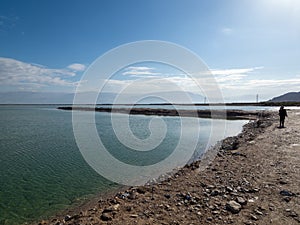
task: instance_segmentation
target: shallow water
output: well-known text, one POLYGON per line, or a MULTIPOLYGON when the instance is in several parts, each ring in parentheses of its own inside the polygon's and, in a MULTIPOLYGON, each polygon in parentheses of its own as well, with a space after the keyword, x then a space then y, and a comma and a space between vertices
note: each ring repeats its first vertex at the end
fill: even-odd
MULTIPOLYGON (((49 216, 60 210, 80 202, 84 199, 98 193, 118 187, 112 182, 107 180, 95 172, 84 160, 75 142, 72 127, 72 113, 69 111, 57 110, 55 105, 1 105, 0 111, 0 224, 19 224, 26 221, 30 221, 49 216)), ((152 164, 168 156, 177 144, 180 133, 180 117, 162 117, 167 126, 167 135, 158 147, 151 151, 139 155, 133 154, 132 149, 123 146, 114 134, 110 121, 109 113, 95 113, 97 130, 103 142, 113 156, 127 163, 138 165, 152 164)), ((242 127, 247 121, 228 121, 226 134, 216 132, 208 144, 207 142, 211 127, 211 119, 188 118, 188 131, 192 134, 200 122, 201 130, 196 154, 201 154, 206 148, 225 136, 235 135, 240 132, 242 127)), ((149 136, 149 121, 154 117, 150 116, 137 115, 130 117, 130 126, 133 132, 137 137, 142 139, 149 136)), ((125 115, 119 114, 116 118, 122 119, 125 115)), ((216 125, 223 126, 220 120, 216 125)))

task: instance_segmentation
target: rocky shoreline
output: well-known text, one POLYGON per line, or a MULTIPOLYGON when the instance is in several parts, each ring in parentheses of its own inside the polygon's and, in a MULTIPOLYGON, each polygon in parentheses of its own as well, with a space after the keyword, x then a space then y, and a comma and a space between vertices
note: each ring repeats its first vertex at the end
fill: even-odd
POLYGON ((277 129, 277 115, 270 113, 268 117, 263 117, 259 120, 246 124, 238 136, 226 138, 218 148, 218 152, 213 161, 209 163, 207 167, 201 167, 205 158, 186 166, 175 173, 162 182, 151 185, 139 187, 132 187, 122 191, 108 198, 98 198, 86 205, 87 207, 71 211, 49 220, 41 221, 37 224, 169 224, 283 224, 300 224, 300 203, 299 199, 300 175, 300 136, 299 132, 300 120, 300 112, 289 112, 289 120, 285 129, 277 129))

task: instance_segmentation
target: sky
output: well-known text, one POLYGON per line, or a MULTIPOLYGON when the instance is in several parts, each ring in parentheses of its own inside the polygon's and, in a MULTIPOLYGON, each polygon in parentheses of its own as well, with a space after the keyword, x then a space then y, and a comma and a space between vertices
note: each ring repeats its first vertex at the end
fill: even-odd
MULTIPOLYGON (((261 101, 292 91, 300 91, 300 0, 187 0, 153 0, 149 1, 131 0, 118 1, 114 0, 73 0, 47 0, 43 1, 33 0, 22 1, 12 0, 1 0, 0 5, 0 94, 33 92, 38 93, 73 93, 87 70, 99 56, 116 47, 133 42, 147 40, 158 40, 174 43, 188 49, 198 55, 209 69, 224 97, 225 101, 256 101, 257 93, 261 101)), ((155 84, 155 79, 164 78, 192 93, 198 93, 188 76, 182 75, 182 71, 157 63, 140 63, 121 70, 107 81, 105 91, 119 93, 132 81, 147 77, 148 82, 140 82, 136 92, 140 90, 173 91, 168 87, 155 84)))

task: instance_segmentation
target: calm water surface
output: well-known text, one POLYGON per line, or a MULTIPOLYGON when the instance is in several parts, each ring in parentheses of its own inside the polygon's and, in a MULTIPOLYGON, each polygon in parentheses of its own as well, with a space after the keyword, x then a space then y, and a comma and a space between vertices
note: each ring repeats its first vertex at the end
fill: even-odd
MULTIPOLYGON (((0 224, 18 224, 28 221, 36 220, 42 217, 44 218, 81 201, 97 193, 117 188, 117 185, 100 176, 89 167, 81 155, 74 138, 72 128, 72 113, 68 111, 57 110, 55 105, 1 105, 0 111, 0 224)), ((125 162, 140 165, 152 164, 168 156, 177 144, 180 133, 180 117, 163 117, 168 129, 165 139, 155 150, 149 153, 145 152, 142 157, 136 158, 131 149, 124 147, 115 136, 110 123, 110 117, 108 113, 96 113, 96 126, 103 142, 115 157, 125 162)), ((199 155, 205 149, 211 126, 211 120, 207 119, 189 118, 189 132, 193 132, 201 123, 201 133, 197 147, 199 155)), ((151 116, 135 115, 130 117, 130 125, 133 132, 138 138, 146 138, 149 134, 148 126, 151 116)), ((236 135, 247 121, 227 121, 226 136, 236 135)), ((224 136, 219 134, 212 140, 212 143, 224 136)), ((125 115, 119 114, 120 119, 125 115)))

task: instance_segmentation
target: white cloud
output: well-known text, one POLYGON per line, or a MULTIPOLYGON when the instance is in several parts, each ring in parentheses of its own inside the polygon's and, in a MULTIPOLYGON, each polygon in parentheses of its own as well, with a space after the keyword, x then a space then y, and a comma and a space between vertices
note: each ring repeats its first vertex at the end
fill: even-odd
POLYGON ((86 67, 85 65, 77 63, 76 63, 69 65, 67 68, 74 71, 84 71, 86 67))
POLYGON ((242 96, 247 96, 252 95, 252 101, 255 101, 256 94, 259 94, 261 96, 265 96, 260 101, 272 99, 271 98, 280 94, 289 92, 294 91, 299 91, 300 83, 300 78, 294 77, 296 78, 284 79, 277 79, 279 80, 271 79, 243 79, 233 82, 224 82, 219 84, 222 90, 224 96, 229 97, 234 97, 235 100, 243 101, 242 96))
MULTIPOLYGON (((29 63, 24 62, 9 58, 4 58, 0 57, 0 85, 9 86, 29 87, 30 86, 34 87, 53 86, 74 86, 76 83, 69 80, 69 77, 75 76, 77 71, 71 70, 69 68, 59 69, 53 69, 40 65, 29 63)), ((77 70, 79 67, 77 65, 77 70)))
POLYGON ((300 78, 296 78, 292 79, 287 79, 275 80, 267 79, 269 80, 264 79, 256 80, 251 80, 245 83, 248 86, 253 88, 254 87, 258 88, 259 87, 268 87, 275 88, 279 86, 296 86, 300 87, 300 78))
POLYGON ((193 79, 185 74, 171 74, 159 73, 153 72, 154 68, 148 67, 129 67, 125 69, 123 74, 132 76, 140 78, 146 78, 148 79, 136 80, 108 80, 105 89, 105 91, 119 92, 130 85, 132 85, 131 92, 134 93, 152 92, 174 91, 180 89, 191 92, 197 93, 205 91, 213 93, 217 88, 223 89, 222 88, 234 86, 235 84, 238 85, 238 82, 243 80, 250 73, 256 70, 262 69, 262 67, 244 68, 232 69, 212 70, 210 74, 214 75, 215 81, 211 76, 203 75, 197 76, 193 79), (161 76, 156 76, 152 74, 158 74, 161 76))
POLYGON ((142 66, 138 67, 131 66, 133 67, 130 67, 126 68, 124 72, 122 73, 123 75, 136 76, 143 77, 147 76, 147 77, 149 76, 158 75, 161 73, 153 72, 154 68, 142 66))
POLYGON ((249 96, 255 100, 256 93, 260 93, 265 98, 259 100, 267 100, 274 96, 278 95, 278 91, 280 93, 288 92, 292 90, 299 91, 300 83, 300 77, 298 76, 288 79, 257 79, 257 73, 264 67, 254 67, 250 68, 225 69, 219 70, 212 70, 216 83, 212 82, 211 76, 205 76, 205 75, 193 80, 188 76, 171 75, 165 76, 165 74, 161 74, 161 76, 153 76, 148 79, 136 80, 107 80, 106 91, 113 90, 113 92, 119 93, 127 87, 132 86, 128 91, 133 94, 138 94, 154 92, 169 92, 178 90, 179 88, 184 91, 211 96, 214 96, 215 89, 220 89, 226 99, 229 99, 233 97, 238 101, 243 101, 244 96, 249 96), (251 77, 250 75, 256 75, 251 77))
POLYGON ((251 68, 243 68, 227 69, 223 69, 219 70, 215 69, 211 70, 211 73, 214 75, 216 80, 221 83, 226 82, 234 82, 240 80, 241 80, 248 76, 248 74, 257 70, 263 69, 263 67, 255 67, 251 68))
POLYGON ((256 70, 263 69, 263 67, 254 67, 252 68, 244 68, 228 69, 222 69, 220 70, 216 69, 212 69, 211 71, 213 75, 229 75, 244 74, 252 72, 256 70))
MULTIPOLYGON (((202 91, 199 87, 197 82, 188 77, 174 76, 172 77, 153 77, 141 79, 133 80, 116 80, 112 79, 110 80, 106 80, 106 84, 102 91, 107 92, 122 93, 126 88, 126 92, 132 94, 141 95, 144 93, 168 92, 177 91, 184 91, 198 93, 198 94, 202 91)), ((202 86, 208 85, 204 81, 202 86)))

